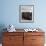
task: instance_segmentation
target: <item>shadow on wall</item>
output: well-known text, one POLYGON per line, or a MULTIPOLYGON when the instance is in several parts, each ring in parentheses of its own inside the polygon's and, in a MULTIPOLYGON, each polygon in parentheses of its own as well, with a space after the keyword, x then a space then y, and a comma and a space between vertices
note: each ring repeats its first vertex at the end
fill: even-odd
POLYGON ((5 30, 6 31, 2 30, 6 27, 5 26, 4 24, 0 24, 0 43, 2 43, 2 40, 3 32, 7 31, 5 30))

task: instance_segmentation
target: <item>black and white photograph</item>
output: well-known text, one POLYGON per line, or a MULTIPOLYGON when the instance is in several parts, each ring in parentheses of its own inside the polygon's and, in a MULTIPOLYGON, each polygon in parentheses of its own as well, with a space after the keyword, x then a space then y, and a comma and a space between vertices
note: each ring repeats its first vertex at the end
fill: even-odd
POLYGON ((33 22, 34 20, 34 5, 20 5, 19 9, 20 7, 20 16, 19 19, 20 17, 20 22, 33 22))

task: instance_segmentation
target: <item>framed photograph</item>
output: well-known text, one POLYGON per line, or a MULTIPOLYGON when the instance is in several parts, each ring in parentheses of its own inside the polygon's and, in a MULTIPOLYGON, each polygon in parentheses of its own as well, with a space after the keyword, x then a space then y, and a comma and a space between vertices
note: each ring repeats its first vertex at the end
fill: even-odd
POLYGON ((30 22, 34 22, 34 5, 20 5, 19 8, 19 15, 20 13, 19 20, 20 22, 29 23, 30 22))

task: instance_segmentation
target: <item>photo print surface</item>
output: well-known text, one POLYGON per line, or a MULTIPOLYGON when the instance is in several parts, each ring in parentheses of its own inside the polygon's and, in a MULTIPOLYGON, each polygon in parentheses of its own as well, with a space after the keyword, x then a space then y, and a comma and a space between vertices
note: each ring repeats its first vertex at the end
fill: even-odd
POLYGON ((33 22, 33 9, 34 11, 33 5, 21 5, 20 8, 20 22, 33 22))

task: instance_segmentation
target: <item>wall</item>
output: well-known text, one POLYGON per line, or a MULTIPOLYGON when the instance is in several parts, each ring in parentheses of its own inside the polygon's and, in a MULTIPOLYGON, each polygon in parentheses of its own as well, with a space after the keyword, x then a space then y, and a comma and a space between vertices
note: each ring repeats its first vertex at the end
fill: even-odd
POLYGON ((3 28, 9 26, 7 25, 12 24, 16 27, 14 28, 21 28, 19 29, 24 28, 34 28, 38 27, 42 28, 46 33, 46 7, 45 3, 46 5, 46 0, 35 0, 35 3, 34 0, 0 0, 0 32, 2 28, 3 26, 3 28), (19 20, 19 5, 34 5, 34 23, 20 23, 19 20))
POLYGON ((43 1, 39 0, 35 0, 35 3, 34 0, 2 0, 0 1, 1 3, 1 9, 0 22, 0 26, 2 24, 6 26, 10 24, 12 24, 17 28, 27 28, 31 27, 29 28, 34 27, 39 27, 39 25, 42 27, 46 28, 46 20, 45 22, 46 18, 46 12, 45 14, 46 10, 46 5, 45 7, 46 1, 41 0, 43 1), (34 5, 34 23, 20 23, 19 20, 19 5, 34 5))

